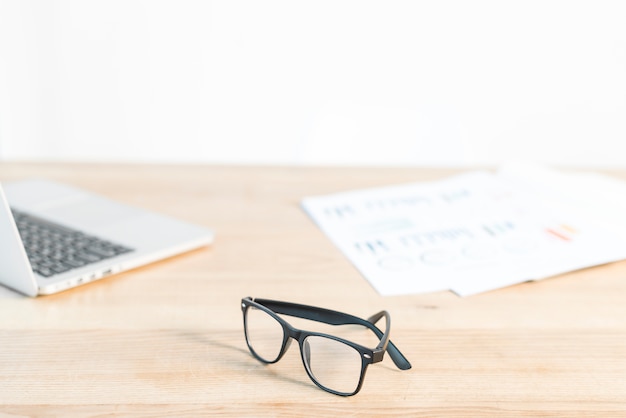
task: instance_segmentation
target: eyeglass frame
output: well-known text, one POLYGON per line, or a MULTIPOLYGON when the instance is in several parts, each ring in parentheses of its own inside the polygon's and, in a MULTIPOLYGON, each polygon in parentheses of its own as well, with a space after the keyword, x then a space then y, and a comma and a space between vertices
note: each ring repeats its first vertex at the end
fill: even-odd
POLYGON ((255 358, 265 364, 273 364, 278 362, 284 355, 288 349, 292 338, 298 342, 303 365, 308 376, 318 387, 330 393, 341 396, 351 396, 356 394, 361 390, 367 368, 371 364, 381 362, 386 351, 394 363, 400 370, 407 370, 411 368, 411 364, 406 358, 389 339, 391 320, 388 312, 384 310, 370 316, 367 320, 341 312, 313 306, 259 298, 245 297, 241 302, 244 324, 244 333, 248 349, 255 358), (303 347, 305 339, 310 336, 317 336, 331 339, 345 344, 353 348, 361 355, 361 371, 356 389, 352 392, 342 392, 326 387, 317 381, 310 369, 304 357, 305 351, 303 347), (281 326, 283 330, 283 339, 280 351, 275 360, 268 361, 258 355, 250 344, 248 336, 247 317, 246 312, 251 307, 262 310, 276 320, 281 326), (332 325, 361 325, 372 331, 380 341, 378 345, 373 349, 364 346, 342 338, 324 333, 302 330, 294 327, 278 315, 280 314, 320 322, 332 325), (384 317, 386 323, 385 332, 381 331, 375 324, 384 317))

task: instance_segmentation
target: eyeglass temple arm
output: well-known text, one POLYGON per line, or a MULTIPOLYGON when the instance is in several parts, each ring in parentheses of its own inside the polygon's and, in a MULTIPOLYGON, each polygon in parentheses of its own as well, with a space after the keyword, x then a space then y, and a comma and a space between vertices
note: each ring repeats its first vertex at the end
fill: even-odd
MULTIPOLYGON (((412 367, 410 363, 388 337, 386 337, 387 343, 385 348, 396 366, 402 370, 407 370, 412 367)), ((389 332, 390 326, 390 315, 385 311, 380 311, 366 320, 373 325, 373 328, 369 328, 380 338, 384 338, 382 331, 374 325, 382 318, 385 317, 386 321, 385 335, 389 332)), ((383 339, 381 339, 381 345, 385 343, 383 339)))
POLYGON ((264 306, 277 313, 316 321, 326 323, 332 325, 345 325, 352 324, 364 326, 371 330, 381 341, 382 346, 377 347, 375 351, 384 350, 385 339, 387 340, 387 345, 386 349, 395 365, 402 370, 406 370, 411 368, 411 364, 391 341, 387 338, 382 338, 386 335, 374 324, 384 316, 387 318, 387 326, 386 330, 388 331, 390 322, 388 313, 382 311, 372 316, 368 321, 355 316, 336 311, 311 306, 285 302, 262 299, 254 299, 254 301, 264 306))

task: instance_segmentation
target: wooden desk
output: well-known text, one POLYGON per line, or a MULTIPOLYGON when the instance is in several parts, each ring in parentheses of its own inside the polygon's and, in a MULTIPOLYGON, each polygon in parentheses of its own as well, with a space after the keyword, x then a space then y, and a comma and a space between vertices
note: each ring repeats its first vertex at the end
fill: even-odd
POLYGON ((160 416, 228 415, 233 416, 477 416, 626 416, 626 262, 592 268, 540 282, 519 285, 463 299, 447 292, 397 297, 380 297, 298 206, 302 196, 409 181, 430 180, 453 174, 454 170, 390 169, 242 168, 189 166, 10 164, 0 166, 0 181, 36 176, 68 182, 123 201, 214 228, 218 236, 213 246, 52 296, 30 299, 0 288, 0 411, 12 416, 100 416, 113 412, 123 415, 160 416), (398 372, 389 358, 369 368, 363 390, 351 399, 330 395, 311 384, 303 368, 295 345, 278 364, 266 368, 250 356, 244 343, 240 298, 249 295, 323 306, 365 317, 384 308, 392 314, 392 339, 414 365, 410 371, 398 372))

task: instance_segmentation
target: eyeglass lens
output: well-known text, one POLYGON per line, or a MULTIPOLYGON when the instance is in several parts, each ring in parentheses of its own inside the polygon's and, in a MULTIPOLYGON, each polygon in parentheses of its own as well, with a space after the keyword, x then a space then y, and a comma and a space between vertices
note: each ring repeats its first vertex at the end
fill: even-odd
MULTIPOLYGON (((306 337, 302 343, 301 352, 304 364, 312 378, 323 387, 344 394, 350 394, 357 390, 361 376, 362 366, 361 354, 355 348, 340 341, 318 335, 311 335, 306 337)), ((251 307, 246 310, 246 333, 249 345, 256 355, 266 362, 274 362, 279 357, 284 338, 284 331, 281 324, 273 317, 263 310, 251 307)))
POLYGON ((280 354, 284 338, 284 331, 281 324, 274 318, 262 310, 250 306, 246 311, 246 336, 250 347, 256 355, 266 362, 270 363, 276 361, 280 354))
POLYGON ((356 391, 360 380, 362 365, 361 355, 356 349, 342 342, 322 336, 307 336, 303 343, 303 357, 305 365, 315 380, 322 386, 341 393, 351 393, 356 391))

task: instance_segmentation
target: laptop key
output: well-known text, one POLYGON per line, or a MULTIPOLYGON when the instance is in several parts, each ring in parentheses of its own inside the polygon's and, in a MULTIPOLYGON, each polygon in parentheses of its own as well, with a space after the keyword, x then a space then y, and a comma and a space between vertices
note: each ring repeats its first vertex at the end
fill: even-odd
POLYGON ((62 273, 71 269, 73 267, 65 265, 61 263, 57 263, 51 267, 51 270, 56 273, 62 273))
POLYGON ((52 269, 44 268, 39 268, 39 269, 35 271, 40 275, 45 277, 49 277, 56 273, 51 270, 52 269))
POLYGON ((88 253, 84 252, 74 255, 78 258, 84 260, 84 261, 93 263, 99 261, 103 258, 91 253, 88 253))
POLYGON ((90 252, 99 256, 106 257, 111 257, 117 254, 114 250, 108 248, 100 247, 95 247, 91 246, 93 247, 88 247, 86 250, 90 252))
POLYGON ((68 265, 74 268, 80 267, 86 265, 88 262, 84 260, 73 258, 68 258, 70 259, 65 259, 63 262, 68 265))

